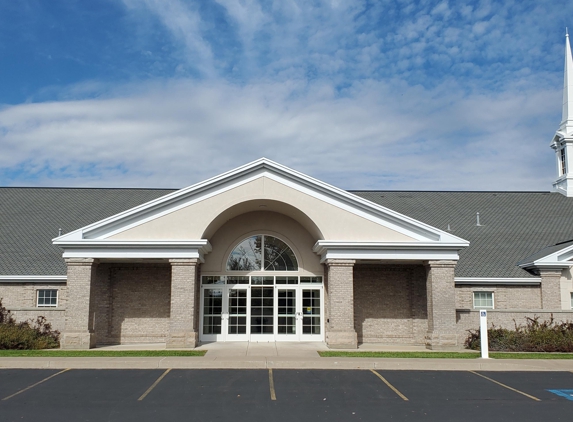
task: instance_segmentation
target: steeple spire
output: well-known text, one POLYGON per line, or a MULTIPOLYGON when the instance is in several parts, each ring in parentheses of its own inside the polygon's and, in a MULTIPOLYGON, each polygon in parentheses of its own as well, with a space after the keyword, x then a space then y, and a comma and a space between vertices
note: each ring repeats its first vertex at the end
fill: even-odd
POLYGON ((568 197, 573 197, 573 60, 568 32, 566 28, 565 57, 563 97, 562 120, 558 129, 553 138, 551 146, 555 151, 556 155, 557 173, 557 178, 553 184, 554 190, 568 197))
POLYGON ((569 38, 569 34, 566 28, 565 56, 564 77, 563 99, 562 120, 559 130, 566 135, 573 135, 573 60, 569 38))

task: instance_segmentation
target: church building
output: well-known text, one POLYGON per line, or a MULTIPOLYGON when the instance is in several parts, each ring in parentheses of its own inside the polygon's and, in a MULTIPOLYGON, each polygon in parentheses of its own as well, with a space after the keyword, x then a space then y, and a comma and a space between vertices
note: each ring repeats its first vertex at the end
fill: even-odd
POLYGON ((325 342, 330 348, 356 348, 359 343, 386 343, 420 345, 433 349, 461 349, 468 329, 479 328, 479 310, 487 309, 490 323, 510 328, 530 317, 573 321, 573 60, 567 35, 562 121, 551 143, 556 155, 557 178, 551 192, 345 191, 265 158, 263 158, 184 189, 0 188, 0 299, 19 321, 44 315, 61 334, 62 349, 86 349, 105 344, 165 343, 167 348, 193 348, 205 342, 325 342))

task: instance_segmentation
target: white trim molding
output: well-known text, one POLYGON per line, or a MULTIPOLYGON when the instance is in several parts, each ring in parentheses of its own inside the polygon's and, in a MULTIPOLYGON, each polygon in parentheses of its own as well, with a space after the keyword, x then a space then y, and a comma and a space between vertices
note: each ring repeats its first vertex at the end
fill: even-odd
POLYGON ((143 241, 118 241, 86 239, 77 241, 55 240, 54 244, 64 249, 63 258, 127 259, 135 259, 158 258, 162 259, 177 258, 195 258, 204 263, 204 255, 210 252, 212 248, 208 240, 203 239, 184 241, 179 240, 143 241))
POLYGON ((523 262, 518 264, 519 267, 532 273, 537 274, 540 269, 551 270, 549 269, 561 270, 569 268, 573 266, 573 245, 569 245, 560 249, 541 257, 523 262))
POLYGON ((64 283, 68 280, 66 275, 0 275, 0 283, 64 283))
POLYGON ((494 277, 490 278, 478 277, 454 277, 455 285, 521 285, 539 285, 541 282, 541 278, 537 277, 533 278, 500 278, 494 277))
POLYGON ((319 240, 313 247, 313 251, 321 256, 321 262, 332 259, 373 260, 452 260, 457 261, 459 258, 459 251, 470 244, 466 241, 462 241, 454 243, 438 242, 368 242, 319 240))

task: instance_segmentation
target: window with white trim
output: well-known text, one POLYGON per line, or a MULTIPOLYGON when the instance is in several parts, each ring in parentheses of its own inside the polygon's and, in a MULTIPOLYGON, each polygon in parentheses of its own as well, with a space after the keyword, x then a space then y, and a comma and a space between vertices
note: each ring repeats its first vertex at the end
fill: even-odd
POLYGON ((473 307, 481 309, 493 309, 494 307, 493 292, 475 291, 473 294, 473 307))
POLYGON ((573 309, 573 291, 571 294, 571 309, 573 309))
POLYGON ((256 235, 245 239, 236 246, 231 253, 228 259, 226 269, 230 271, 298 271, 298 264, 296 256, 290 247, 283 241, 273 236, 265 235, 256 235))
POLYGON ((54 289, 41 289, 37 291, 37 307, 57 307, 58 295, 58 290, 54 289))

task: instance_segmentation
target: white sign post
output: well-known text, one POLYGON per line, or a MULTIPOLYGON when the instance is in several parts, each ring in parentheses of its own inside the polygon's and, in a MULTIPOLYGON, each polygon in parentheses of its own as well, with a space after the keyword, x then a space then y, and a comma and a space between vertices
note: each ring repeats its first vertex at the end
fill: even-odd
POLYGON ((487 319, 487 310, 480 310, 480 324, 481 354, 481 358, 485 359, 489 359, 488 342, 487 319))

